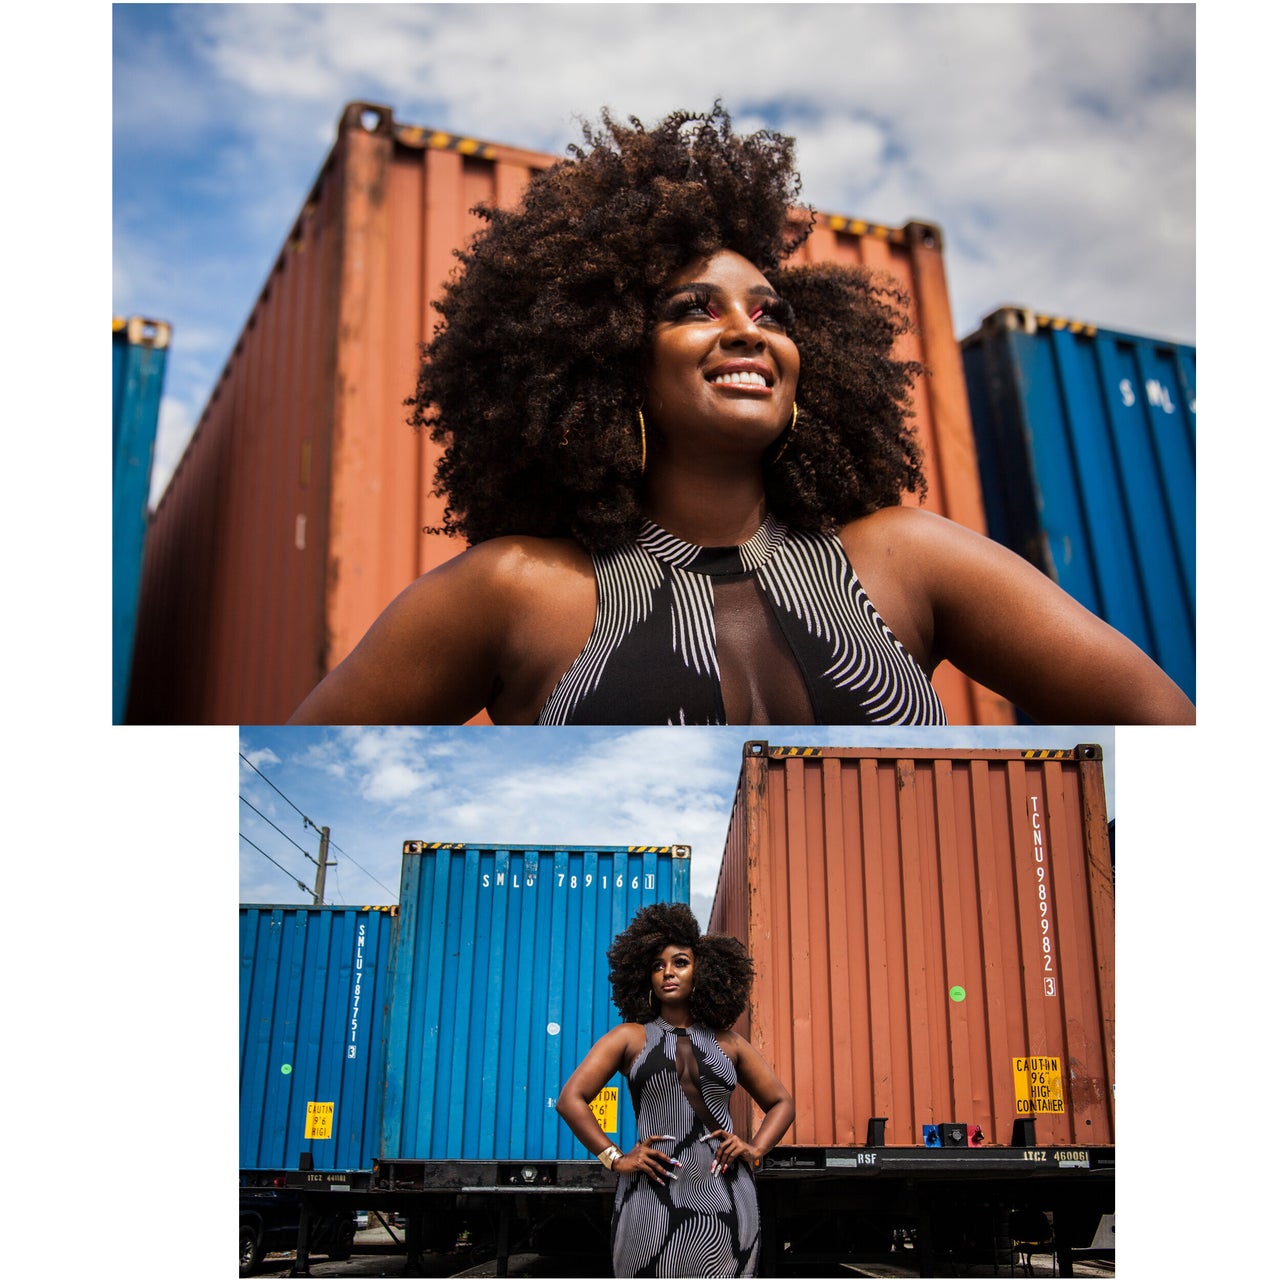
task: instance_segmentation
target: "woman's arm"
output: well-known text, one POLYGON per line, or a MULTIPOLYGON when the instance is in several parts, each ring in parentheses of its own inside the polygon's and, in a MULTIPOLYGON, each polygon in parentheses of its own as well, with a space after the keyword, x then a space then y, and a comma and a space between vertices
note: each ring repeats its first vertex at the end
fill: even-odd
POLYGON ((502 639, 502 594, 493 555, 483 546, 464 553, 414 581, 382 612, 352 652, 318 684, 290 717, 289 724, 375 724, 462 723, 485 706, 493 686, 502 639))
POLYGON ((479 544, 412 582, 382 613, 353 651, 329 673, 296 710, 288 723, 355 724, 459 724, 486 707, 500 723, 532 723, 553 682, 587 638, 594 610, 594 585, 589 556, 564 540, 501 538, 479 544))
POLYGON ((747 1040, 732 1031, 717 1037, 735 1065, 739 1084, 746 1089, 763 1113, 763 1118, 749 1144, 741 1135, 720 1131, 710 1136, 720 1139, 716 1153, 716 1165, 723 1170, 735 1159, 741 1159, 750 1165, 755 1165, 776 1146, 795 1119, 795 1106, 792 1096, 760 1054, 747 1040))
POLYGON ((941 517, 915 508, 890 508, 875 513, 845 530, 845 546, 871 598, 900 639, 931 669, 948 659, 963 673, 1004 696, 1041 723, 1194 724, 1195 708, 1172 680, 1133 643, 1082 606, 1028 562, 989 539, 941 517))
MULTIPOLYGON (((565 1083, 557 1100, 556 1109, 573 1133, 593 1155, 598 1155, 614 1144, 600 1126, 589 1105, 613 1075, 625 1069, 629 1062, 643 1046, 644 1033, 639 1024, 627 1023, 612 1030, 598 1040, 565 1083)), ((660 1185, 673 1175, 678 1162, 652 1146, 664 1135, 650 1135, 637 1143, 630 1152, 614 1162, 612 1170, 619 1174, 642 1172, 660 1185)))

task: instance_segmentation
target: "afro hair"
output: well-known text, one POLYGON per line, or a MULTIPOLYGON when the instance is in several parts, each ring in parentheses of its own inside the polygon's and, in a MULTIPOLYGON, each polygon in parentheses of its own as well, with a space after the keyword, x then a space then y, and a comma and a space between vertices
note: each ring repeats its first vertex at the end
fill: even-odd
POLYGON ((574 538, 591 552, 626 543, 640 529, 641 450, 637 421, 657 297, 672 273, 723 249, 736 252, 756 265, 796 310, 793 336, 801 356, 797 425, 785 454, 766 469, 767 500, 776 517, 805 532, 828 531, 924 487, 919 449, 909 422, 909 392, 921 366, 892 358, 893 343, 907 328, 903 295, 862 268, 779 265, 809 236, 814 214, 797 204, 801 184, 793 163, 794 139, 766 130, 739 137, 719 101, 709 113, 675 112, 649 131, 634 117, 625 126, 603 111, 600 129, 583 124, 585 145, 531 180, 518 209, 476 208, 483 223, 436 306, 443 318, 425 347, 409 421, 445 447, 436 472, 436 491, 447 498, 442 529, 475 543, 508 534, 574 538))
POLYGON ((658 1016, 651 1000, 651 968, 654 959, 669 945, 688 949, 694 956, 694 988, 689 1010, 694 1021, 719 1032, 731 1029, 745 1010, 755 970, 742 942, 728 935, 702 933, 689 907, 678 903, 660 903, 641 909, 624 932, 617 935, 607 952, 614 1002, 625 1021, 648 1023, 658 1016))

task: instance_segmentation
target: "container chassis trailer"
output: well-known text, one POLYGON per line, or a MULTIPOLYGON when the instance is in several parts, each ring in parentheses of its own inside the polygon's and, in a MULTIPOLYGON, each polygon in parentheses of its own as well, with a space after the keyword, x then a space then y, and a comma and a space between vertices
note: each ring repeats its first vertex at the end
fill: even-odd
MULTIPOLYGON (((1114 1211, 1115 1147, 867 1147, 777 1147, 756 1174, 761 1220, 760 1276, 815 1274, 817 1266, 886 1264, 922 1275, 1009 1274, 1020 1248, 1053 1253, 1058 1275, 1072 1276, 1074 1261, 1115 1252, 1092 1247, 1100 1221, 1114 1211)), ((302 1205, 294 1275, 309 1275, 311 1253, 324 1253, 336 1205, 405 1219, 406 1274, 421 1274, 423 1255, 450 1252, 463 1232, 481 1255, 495 1259, 495 1275, 507 1276, 510 1257, 521 1250, 561 1256, 577 1253, 607 1260, 615 1178, 594 1161, 394 1161, 378 1161, 370 1172, 292 1171, 286 1181, 302 1205)), ((1034 1143, 1033 1133, 1024 1128, 1021 1139, 1034 1143)))

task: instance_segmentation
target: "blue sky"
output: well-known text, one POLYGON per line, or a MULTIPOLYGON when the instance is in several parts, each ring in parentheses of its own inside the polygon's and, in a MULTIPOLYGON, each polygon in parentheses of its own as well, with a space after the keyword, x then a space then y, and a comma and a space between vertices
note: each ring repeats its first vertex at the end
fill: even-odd
POLYGON ((254 903, 311 903, 321 826, 330 827, 330 859, 338 863, 326 873, 325 900, 348 906, 397 902, 402 846, 405 839, 454 842, 579 845, 685 844, 691 846, 691 901, 701 922, 708 921, 745 740, 764 739, 775 745, 1060 748, 1095 742, 1103 747, 1110 816, 1116 817, 1114 731, 1111 725, 933 731, 776 726, 758 730, 730 728, 449 728, 242 728, 239 765, 240 901, 254 903))
POLYGON ((795 136, 805 198, 818 208, 895 226, 917 217, 942 226, 956 335, 970 334, 989 311, 1010 303, 1126 331, 1195 343, 1195 10, 1188 5, 722 5, 115 5, 112 13, 112 311, 169 321, 173 329, 156 462, 156 489, 167 480, 331 144, 344 103, 363 99, 390 105, 400 121, 561 155, 603 104, 651 122, 677 107, 706 108, 719 94, 741 128, 773 126, 795 136))

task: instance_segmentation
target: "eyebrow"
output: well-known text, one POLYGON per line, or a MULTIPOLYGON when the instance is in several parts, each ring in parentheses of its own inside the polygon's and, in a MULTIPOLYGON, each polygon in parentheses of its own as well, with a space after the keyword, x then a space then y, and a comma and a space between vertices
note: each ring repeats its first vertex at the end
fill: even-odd
MULTIPOLYGON (((657 296, 657 301, 661 303, 686 291, 700 289, 716 294, 723 294, 723 288, 712 283, 700 281, 690 281, 677 286, 668 287, 661 290, 657 296)), ((781 300, 781 295, 768 284, 749 287, 747 291, 747 296, 761 296, 781 300)))

